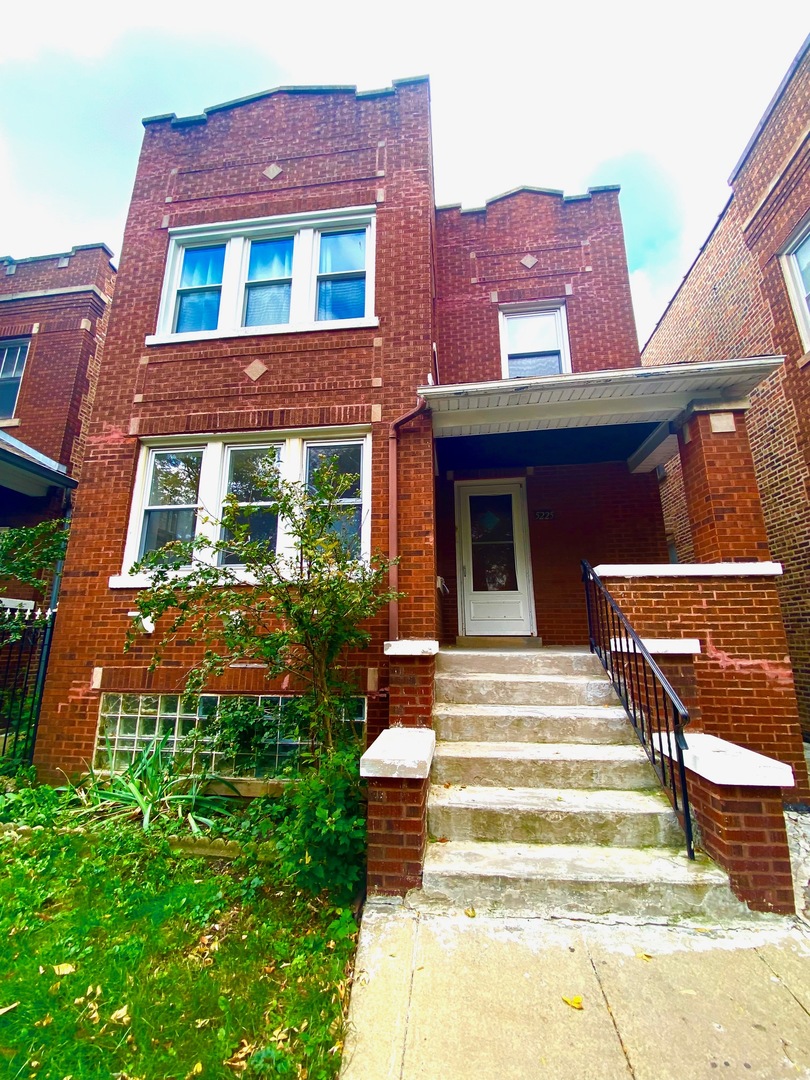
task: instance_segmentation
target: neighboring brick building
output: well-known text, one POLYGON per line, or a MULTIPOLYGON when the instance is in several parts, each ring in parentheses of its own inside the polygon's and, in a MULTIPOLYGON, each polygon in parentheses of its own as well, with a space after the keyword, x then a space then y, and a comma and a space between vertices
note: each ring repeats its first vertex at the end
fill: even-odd
MULTIPOLYGON (((810 148, 807 124, 810 101, 810 38, 806 39, 730 177, 732 195, 716 225, 643 350, 642 361, 646 366, 728 360, 743 355, 785 355, 785 363, 752 393, 748 425, 771 552, 785 567, 780 593, 804 731, 810 736, 810 307, 810 148)), ((682 562, 693 558, 688 521, 684 506, 678 459, 667 465, 667 476, 662 486, 669 535, 682 562)))
POLYGON ((19 260, 0 258, 0 527, 27 525, 62 514, 66 510, 66 495, 80 479, 87 430, 102 354, 115 278, 110 251, 102 244, 77 246, 69 252, 19 260))
MULTIPOLYGON (((123 647, 136 592, 147 582, 130 570, 142 553, 207 528, 239 472, 270 456, 288 478, 303 478, 325 452, 361 479, 352 497, 360 548, 400 559, 394 575, 404 596, 371 625, 370 647, 347 659, 366 711, 369 738, 390 726, 430 726, 436 649, 460 637, 541 637, 545 644, 583 645, 589 641, 580 560, 629 565, 636 575, 667 562, 667 542, 655 471, 681 441, 697 561, 751 560, 738 571, 714 639, 709 608, 703 621, 706 653, 695 660, 695 685, 715 693, 725 664, 760 667, 757 640, 727 635, 731 608, 762 602, 772 622, 776 594, 770 580, 752 587, 745 575, 772 575, 740 403, 779 363, 769 359, 651 371, 640 368, 616 187, 597 188, 575 197, 529 187, 510 192, 473 211, 434 206, 428 83, 415 78, 372 93, 341 87, 282 89, 208 109, 202 116, 149 118, 136 179, 68 559, 37 748, 43 770, 77 772, 93 755, 100 720, 120 765, 160 731, 180 739, 223 695, 284 696, 287 686, 250 667, 229 668, 194 705, 178 694, 197 650, 181 643, 154 673, 148 669, 155 642, 147 634, 124 656, 123 647), (723 524, 735 502, 746 509, 743 526, 730 532, 723 524)), ((425 835, 423 782, 409 779, 372 791, 373 855, 386 863, 369 880, 389 890, 417 880, 425 835)), ((775 684, 784 698, 777 737, 760 725, 741 725, 740 741, 794 763, 801 795, 807 795, 789 665, 770 662, 779 621, 768 641, 768 669, 750 693, 763 712, 775 684)), ((727 703, 701 697, 697 705, 707 732, 727 722, 727 703)))

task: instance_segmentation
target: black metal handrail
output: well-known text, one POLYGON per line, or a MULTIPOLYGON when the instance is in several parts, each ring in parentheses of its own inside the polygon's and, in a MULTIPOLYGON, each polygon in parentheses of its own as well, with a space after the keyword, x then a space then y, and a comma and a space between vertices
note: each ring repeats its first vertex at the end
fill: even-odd
POLYGON ((597 655, 610 678, 640 742, 671 801, 684 831, 688 857, 694 859, 694 845, 683 752, 688 747, 683 730, 690 720, 688 711, 671 685, 594 570, 586 561, 582 561, 582 576, 585 587, 590 649, 597 655))
POLYGON ((35 610, 13 610, 0 608, 0 773, 13 771, 18 766, 32 763, 45 677, 56 612, 35 610))

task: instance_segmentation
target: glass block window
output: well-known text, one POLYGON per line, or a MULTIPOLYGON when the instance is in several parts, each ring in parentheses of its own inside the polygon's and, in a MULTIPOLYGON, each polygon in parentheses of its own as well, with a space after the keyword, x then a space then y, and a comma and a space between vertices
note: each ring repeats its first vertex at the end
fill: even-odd
POLYGON ((27 340, 0 341, 0 418, 6 419, 14 417, 21 381, 26 361, 29 344, 27 340))
MULTIPOLYGON (((93 767, 99 770, 120 771, 132 763, 139 752, 164 739, 166 753, 191 755, 192 763, 222 776, 274 777, 294 772, 302 749, 308 744, 296 711, 297 698, 289 695, 265 695, 239 699, 261 710, 262 747, 257 754, 227 754, 216 751, 211 733, 212 722, 223 700, 236 700, 235 696, 203 694, 198 697, 170 694, 151 695, 104 693, 102 698, 93 767)), ((354 725, 357 734, 361 734, 365 723, 366 703, 364 697, 352 698, 345 720, 354 725)))

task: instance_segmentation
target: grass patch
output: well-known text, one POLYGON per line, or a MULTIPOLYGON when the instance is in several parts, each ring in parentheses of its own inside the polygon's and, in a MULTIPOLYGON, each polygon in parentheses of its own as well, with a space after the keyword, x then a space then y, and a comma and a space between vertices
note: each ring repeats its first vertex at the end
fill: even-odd
POLYGON ((319 1080, 338 1076, 349 965, 354 951, 355 924, 349 911, 275 883, 268 869, 248 860, 226 865, 172 857, 164 837, 129 826, 106 824, 89 837, 45 828, 18 839, 0 836, 0 1074, 10 1077, 85 1080, 183 1080, 195 1077, 292 1077, 319 1080))

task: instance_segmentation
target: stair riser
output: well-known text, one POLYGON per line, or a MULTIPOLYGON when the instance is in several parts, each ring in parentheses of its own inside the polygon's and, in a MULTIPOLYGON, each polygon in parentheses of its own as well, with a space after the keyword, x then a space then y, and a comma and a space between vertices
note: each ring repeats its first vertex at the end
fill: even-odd
POLYGON ((449 651, 438 653, 436 660, 436 671, 442 673, 479 674, 514 674, 518 676, 527 674, 604 676, 604 669, 596 656, 589 653, 548 653, 540 650, 534 653, 482 652, 473 655, 449 651))
POLYGON ((682 834, 671 812, 631 814, 578 811, 506 811, 484 807, 432 806, 428 804, 428 829, 431 836, 453 840, 498 841, 551 844, 609 844, 624 847, 680 847, 683 841, 682 834))
POLYGON ((457 716, 446 716, 438 708, 433 717, 433 726, 438 740, 453 741, 480 741, 562 743, 610 745, 628 745, 638 742, 627 720, 622 717, 588 718, 551 718, 503 717, 483 718, 475 715, 457 716))
POLYGON ((545 761, 502 759, 484 757, 464 758, 435 755, 430 780, 435 784, 445 783, 493 787, 526 787, 627 790, 644 790, 654 788, 654 774, 645 759, 638 762, 587 762, 556 759, 545 761))
POLYGON ((617 698, 609 681, 582 679, 570 681, 563 677, 555 678, 540 682, 532 682, 518 678, 498 680, 490 680, 485 677, 475 678, 445 674, 435 676, 435 699, 437 703, 503 705, 616 705, 617 698))
POLYGON ((677 884, 656 882, 562 881, 499 877, 495 879, 473 875, 452 875, 432 873, 426 868, 421 892, 409 893, 408 901, 411 906, 428 910, 439 908, 462 910, 472 908, 480 915, 504 915, 564 918, 584 914, 595 916, 614 915, 666 920, 674 917, 719 920, 750 918, 751 914, 726 886, 677 884))

